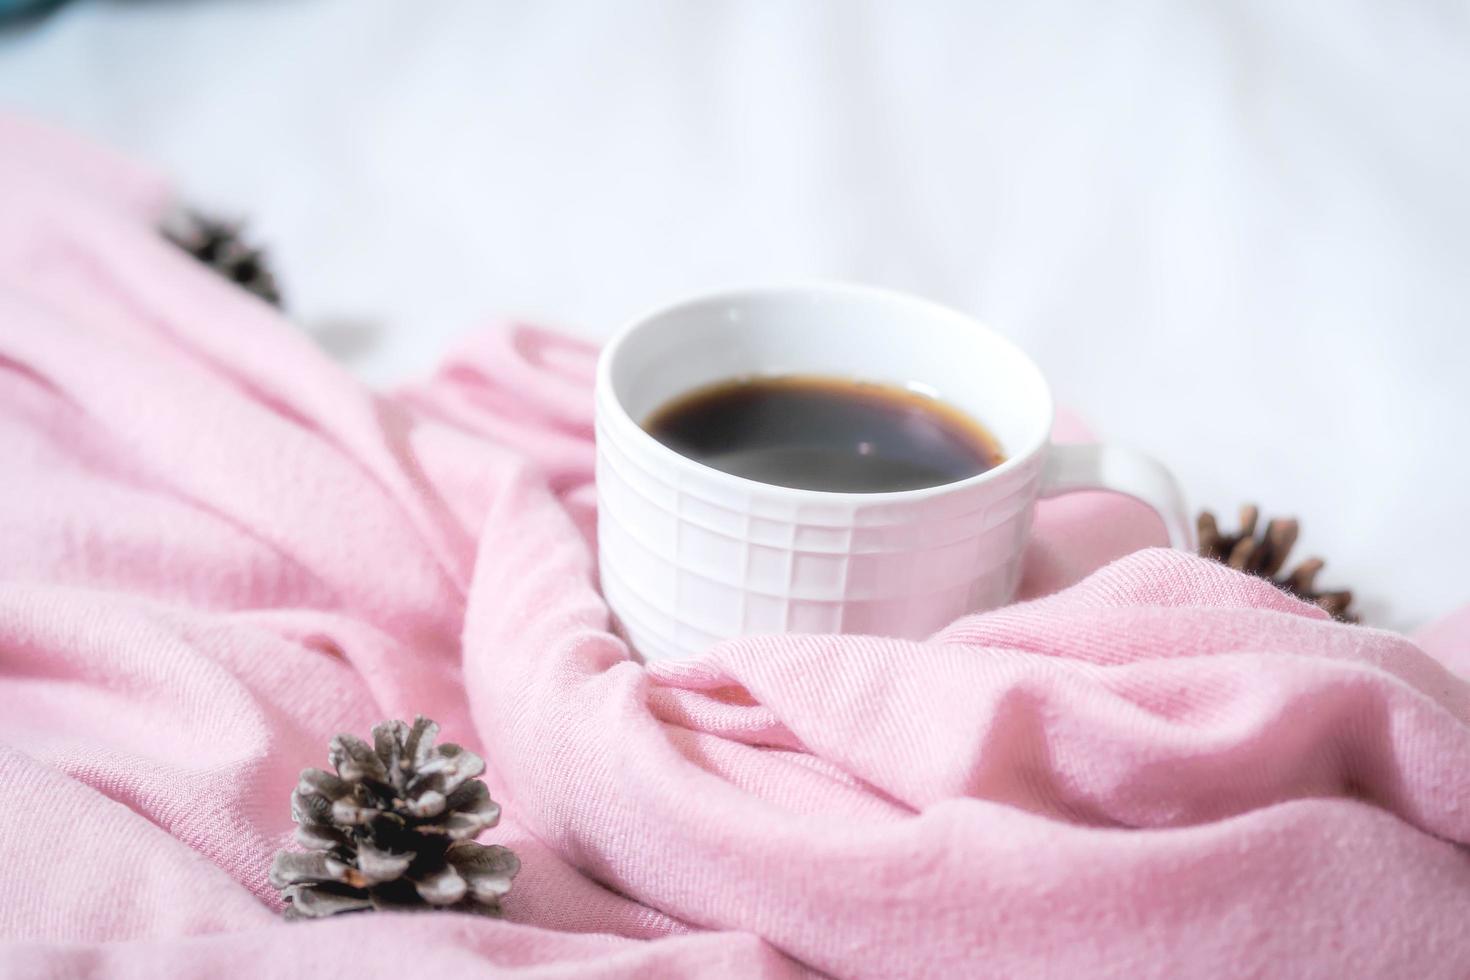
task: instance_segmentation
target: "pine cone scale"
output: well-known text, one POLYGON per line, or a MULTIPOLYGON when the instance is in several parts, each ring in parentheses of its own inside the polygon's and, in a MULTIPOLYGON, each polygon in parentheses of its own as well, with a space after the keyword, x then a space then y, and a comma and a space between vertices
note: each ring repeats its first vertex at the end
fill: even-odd
POLYGON ((351 790, 350 784, 336 776, 323 770, 312 768, 303 771, 298 784, 299 791, 305 794, 316 794, 334 800, 350 794, 351 790))
POLYGON ((391 852, 381 850, 365 842, 358 846, 358 866, 364 884, 372 885, 394 880, 402 876, 414 861, 416 854, 412 853, 395 854, 391 852))
POLYGON ((431 747, 440 730, 438 725, 420 715, 404 740, 404 751, 413 768, 420 771, 429 763, 431 747))
POLYGON ((382 784, 387 782, 387 771, 383 760, 366 742, 351 735, 340 734, 332 739, 328 758, 341 779, 351 784, 369 780, 382 784))
POLYGON ((498 845, 482 845, 471 842, 456 843, 450 848, 448 857, 476 895, 483 900, 498 900, 510 891, 512 880, 520 868, 520 861, 509 849, 498 845))
POLYGON ((448 802, 444 794, 431 790, 425 792, 416 799, 401 801, 404 809, 411 815, 417 818, 425 818, 440 815, 445 809, 448 802))
POLYGON ((323 880, 332 877, 327 868, 327 855, 319 852, 310 852, 304 853, 283 851, 277 853, 271 867, 268 878, 273 886, 280 889, 303 882, 323 880))
POLYGON ((244 240, 242 226, 238 223, 214 219, 195 212, 182 211, 167 219, 162 230, 164 237, 187 252, 200 262, 229 281, 277 307, 283 305, 280 289, 260 249, 249 246, 244 240))
POLYGON ((484 771, 485 765, 482 759, 456 745, 448 744, 440 747, 443 754, 429 758, 418 770, 417 774, 409 785, 410 793, 427 784, 446 794, 451 793, 468 780, 479 777, 484 771))
POLYGON ((468 884, 453 867, 446 865, 423 879, 415 880, 414 884, 419 895, 424 901, 432 905, 452 905, 462 900, 468 891, 468 884))
POLYGON ((286 889, 285 894, 291 904, 287 915, 292 918, 317 918, 345 912, 366 910, 373 906, 372 899, 363 891, 345 888, 335 888, 330 885, 296 885, 286 889))
POLYGON ((361 805, 350 799, 341 799, 331 803, 331 816, 333 821, 339 824, 358 826, 365 825, 382 812, 377 809, 361 805))
POLYGON ((303 823, 298 825, 294 834, 294 839, 301 845, 309 850, 323 851, 345 846, 350 842, 350 836, 328 827, 303 823))
POLYGON ((1268 578, 1276 576, 1286 561, 1289 553, 1295 543, 1299 533, 1299 525, 1295 520, 1283 519, 1274 519, 1268 523, 1265 536, 1267 546, 1265 559, 1259 573, 1268 578))
POLYGON ((1233 534, 1222 533, 1214 515, 1206 510, 1197 518, 1198 553, 1243 572, 1264 578, 1288 593, 1318 606, 1334 618, 1346 622, 1356 622, 1357 618, 1350 610, 1353 594, 1349 591, 1318 591, 1314 580, 1325 564, 1320 558, 1308 558, 1286 574, 1281 573, 1299 536, 1299 523, 1293 519, 1271 519, 1258 537, 1259 511, 1254 505, 1245 505, 1240 512, 1240 530, 1233 534))
POLYGON ((409 731, 408 726, 397 720, 377 725, 372 731, 375 755, 384 763, 387 781, 401 794, 405 790, 407 761, 404 757, 403 743, 409 731))

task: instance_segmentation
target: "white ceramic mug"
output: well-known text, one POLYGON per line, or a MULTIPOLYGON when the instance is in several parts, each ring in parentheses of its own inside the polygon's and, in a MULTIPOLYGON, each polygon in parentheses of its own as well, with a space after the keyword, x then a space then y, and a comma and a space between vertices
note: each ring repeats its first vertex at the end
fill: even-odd
POLYGON ((596 384, 598 533, 602 592, 632 645, 647 659, 692 655, 733 636, 777 632, 844 632, 921 638, 965 613, 1000 606, 1013 598, 1020 576, 1020 562, 1037 498, 1078 490, 1110 490, 1137 497, 1158 511, 1176 548, 1191 546, 1191 529, 1177 484, 1159 462, 1133 451, 1105 445, 1052 445, 1053 396, 1037 366, 1011 342, 966 315, 921 299, 875 288, 820 284, 734 291, 684 301, 639 318, 618 332, 601 353, 596 384), (918 388, 968 412, 998 438, 1006 460, 986 472, 956 482, 899 492, 855 493, 806 490, 758 483, 695 462, 658 442, 639 424, 670 399, 704 385, 744 375, 829 374, 918 388))

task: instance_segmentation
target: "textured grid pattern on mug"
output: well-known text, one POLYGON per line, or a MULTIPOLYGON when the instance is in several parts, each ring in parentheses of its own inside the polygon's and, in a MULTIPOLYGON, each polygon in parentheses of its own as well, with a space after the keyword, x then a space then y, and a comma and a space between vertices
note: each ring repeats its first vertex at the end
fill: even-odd
POLYGON ((667 601, 662 609, 654 605, 625 585, 628 576, 615 573, 604 575, 602 583, 605 597, 620 610, 619 618, 623 629, 635 647, 647 657, 658 658, 705 649, 733 635, 729 633, 716 634, 680 619, 669 611, 667 601))
MULTIPOLYGON (((636 594, 649 619, 666 619, 653 611, 673 597, 678 621, 717 638, 738 632, 863 630, 866 623, 891 622, 916 601, 928 608, 962 612, 992 593, 1003 594, 1011 577, 1037 472, 1033 467, 1007 474, 1001 486, 990 480, 955 506, 953 497, 903 503, 823 505, 820 518, 856 526, 837 526, 751 515, 755 495, 733 497, 725 486, 719 502, 706 499, 707 482, 692 475, 681 488, 669 486, 628 461, 620 446, 599 433, 599 481, 603 491, 603 553, 623 590, 636 594), (932 502, 944 502, 946 514, 936 514, 932 502)), ((787 507, 793 517, 810 508, 787 507)))
MULTIPOLYGON (((650 638, 696 648, 742 633, 775 632, 891 632, 896 624, 923 622, 924 628, 912 632, 917 636, 970 610, 996 604, 1010 594, 1017 566, 1016 543, 1001 546, 999 563, 987 569, 972 569, 951 580, 916 589, 909 587, 863 599, 839 595, 828 599, 763 593, 736 581, 718 581, 657 555, 631 537, 620 520, 606 510, 599 518, 599 535, 604 557, 604 590, 622 597, 628 627, 641 647, 650 638)), ((1004 529, 1015 541, 1025 536, 1024 518, 1004 529)), ((905 568, 923 568, 922 556, 915 562, 905 561, 905 568)), ((785 566, 794 569, 800 567, 799 560, 785 566)))

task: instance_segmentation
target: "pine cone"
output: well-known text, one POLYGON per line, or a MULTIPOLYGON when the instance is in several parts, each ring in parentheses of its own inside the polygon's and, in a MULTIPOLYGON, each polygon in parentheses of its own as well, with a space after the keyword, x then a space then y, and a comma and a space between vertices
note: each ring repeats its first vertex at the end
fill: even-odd
POLYGON ((1258 537, 1256 532, 1259 515, 1257 506, 1246 505, 1241 508, 1240 529, 1236 534, 1224 534, 1219 529, 1214 515, 1207 510, 1200 513, 1197 524, 1200 554, 1242 571, 1265 578, 1292 595, 1318 605, 1336 619, 1345 622, 1357 622, 1359 618, 1349 609, 1353 594, 1348 590, 1319 591, 1314 584, 1316 576, 1325 563, 1319 558, 1309 558, 1284 575, 1279 575, 1298 536, 1299 526, 1295 519, 1271 519, 1258 537))
POLYGON ((274 276, 266 264, 263 251, 244 242, 242 224, 212 218, 193 211, 184 211, 170 217, 163 229, 165 237, 226 278, 274 306, 282 306, 282 298, 274 276))
POLYGON ((367 909, 408 909, 434 907, 499 916, 500 904, 520 866, 517 857, 506 847, 474 843, 473 838, 499 821, 500 807, 492 801, 485 783, 477 778, 484 770, 484 760, 455 744, 432 745, 439 726, 420 715, 411 728, 402 721, 387 721, 373 728, 374 747, 351 734, 338 734, 330 742, 330 759, 337 775, 315 768, 304 769, 291 801, 297 842, 311 850, 277 852, 268 880, 288 898, 287 918, 311 918, 367 909))

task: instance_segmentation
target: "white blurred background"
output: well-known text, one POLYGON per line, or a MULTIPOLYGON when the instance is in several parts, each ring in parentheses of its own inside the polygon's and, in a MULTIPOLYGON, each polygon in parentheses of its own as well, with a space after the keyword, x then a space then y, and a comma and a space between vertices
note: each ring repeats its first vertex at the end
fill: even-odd
POLYGON ((1230 511, 1246 499, 1304 520, 1304 548, 1330 560, 1322 582, 1354 587, 1369 622, 1407 629, 1470 599, 1465 508, 1470 479, 1470 3, 1421 0, 1314 2, 917 3, 801 2, 390 2, 386 0, 84 0, 0 36, 0 103, 84 130, 173 172, 188 199, 250 220, 254 238, 269 245, 292 314, 364 378, 381 385, 427 371, 459 333, 490 318, 520 315, 598 338, 644 308, 692 290, 813 276, 863 280, 919 292, 978 314, 1013 335, 1044 364, 1060 397, 1109 438, 1149 449, 1173 466, 1196 503, 1230 511))

